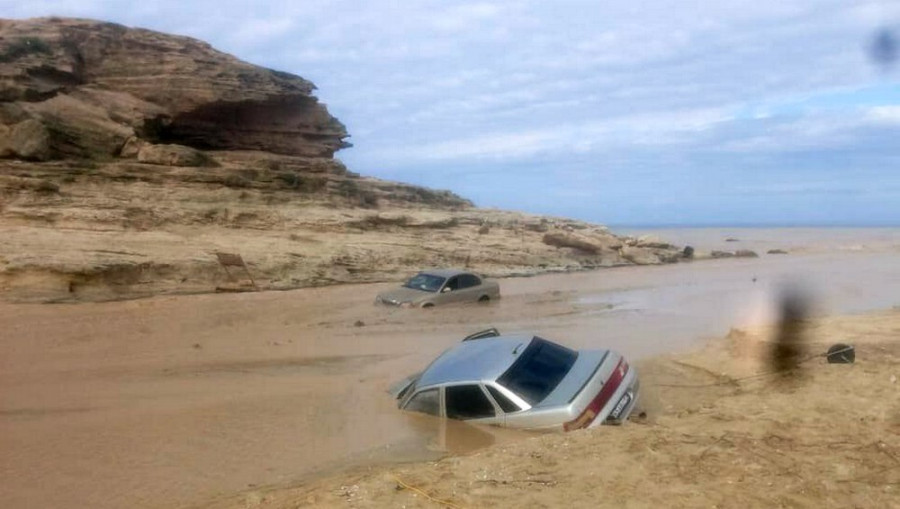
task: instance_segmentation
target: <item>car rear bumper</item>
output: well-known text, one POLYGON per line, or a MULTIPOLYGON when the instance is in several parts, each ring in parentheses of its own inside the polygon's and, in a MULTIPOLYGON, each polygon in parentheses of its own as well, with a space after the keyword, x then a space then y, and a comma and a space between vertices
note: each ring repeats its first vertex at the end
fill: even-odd
POLYGON ((639 398, 639 394, 640 382, 636 368, 630 366, 628 371, 621 383, 602 411, 588 427, 592 427, 604 424, 621 424, 629 417, 635 406, 639 398))
POLYGON ((618 425, 623 423, 630 415, 634 409, 639 399, 640 391, 640 383, 639 378, 635 375, 634 380, 631 386, 625 390, 616 402, 603 424, 607 424, 618 425))

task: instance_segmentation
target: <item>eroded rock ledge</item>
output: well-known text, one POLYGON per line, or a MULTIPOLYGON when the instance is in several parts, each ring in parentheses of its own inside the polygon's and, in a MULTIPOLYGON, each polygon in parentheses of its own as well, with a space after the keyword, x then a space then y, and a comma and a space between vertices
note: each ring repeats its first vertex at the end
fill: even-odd
POLYGON ((337 150, 346 146, 347 130, 313 95, 314 85, 301 77, 248 64, 195 39, 89 20, 43 18, 26 20, 0 20, 0 157, 41 160, 119 156, 128 139, 135 137, 150 143, 179 144, 201 149, 230 150, 256 150, 288 155, 331 158, 337 150))

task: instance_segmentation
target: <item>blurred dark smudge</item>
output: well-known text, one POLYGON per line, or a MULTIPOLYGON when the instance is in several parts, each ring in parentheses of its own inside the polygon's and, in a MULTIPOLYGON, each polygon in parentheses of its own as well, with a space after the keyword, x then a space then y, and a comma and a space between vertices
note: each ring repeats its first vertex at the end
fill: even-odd
POLYGON ((869 49, 870 56, 874 62, 885 67, 891 67, 897 60, 900 55, 900 42, 896 33, 892 29, 884 28, 876 32, 869 49))
POLYGON ((798 375, 800 366, 806 357, 806 337, 805 333, 811 308, 811 300, 808 294, 798 287, 794 286, 785 288, 780 295, 779 311, 780 315, 769 359, 771 370, 781 376, 776 379, 782 381, 794 378, 798 375))

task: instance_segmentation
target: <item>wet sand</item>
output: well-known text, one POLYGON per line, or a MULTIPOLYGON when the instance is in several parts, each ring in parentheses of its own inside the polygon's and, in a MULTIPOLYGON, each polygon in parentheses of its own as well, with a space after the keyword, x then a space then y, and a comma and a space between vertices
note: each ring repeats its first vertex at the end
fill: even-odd
POLYGON ((432 458, 443 448, 464 451, 523 435, 464 427, 436 442, 436 422, 399 413, 385 390, 394 381, 422 368, 430 359, 468 333, 494 325, 503 331, 530 330, 577 348, 614 347, 633 359, 683 350, 735 327, 763 323, 771 318, 771 295, 786 281, 802 281, 817 297, 819 314, 858 312, 900 305, 900 251, 890 236, 887 242, 867 244, 864 233, 849 240, 861 249, 813 249, 788 255, 710 261, 655 267, 640 267, 502 280, 503 299, 487 306, 459 306, 425 311, 373 307, 374 294, 392 285, 359 285, 256 294, 229 294, 155 298, 137 301, 70 305, 0 305, 0 500, 9 507, 169 507, 196 504, 254 487, 289 484, 316 474, 355 465, 432 458))
POLYGON ((432 462, 359 468, 332 476, 307 480, 286 487, 251 489, 228 499, 212 501, 202 507, 245 509, 347 508, 520 507, 550 508, 563 507, 770 508, 774 507, 857 508, 896 508, 900 481, 900 385, 896 374, 900 363, 900 309, 861 314, 818 318, 807 321, 803 333, 809 354, 821 353, 838 340, 856 345, 855 364, 829 364, 820 356, 809 357, 797 369, 775 376, 766 360, 777 330, 763 326, 736 330, 689 352, 655 357, 642 362, 642 397, 651 417, 632 419, 623 427, 604 427, 531 437, 432 462))

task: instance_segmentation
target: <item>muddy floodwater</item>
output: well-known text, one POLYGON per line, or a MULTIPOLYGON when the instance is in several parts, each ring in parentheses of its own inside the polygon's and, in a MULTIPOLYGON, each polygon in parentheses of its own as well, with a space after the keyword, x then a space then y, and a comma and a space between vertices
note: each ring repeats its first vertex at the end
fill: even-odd
POLYGON ((503 331, 532 331, 576 348, 616 348, 633 359, 688 348, 740 326, 772 320, 774 296, 787 283, 800 286, 813 297, 819 313, 858 312, 900 305, 900 233, 897 229, 803 230, 704 229, 656 232, 665 239, 703 249, 757 249, 761 258, 716 260, 655 267, 636 267, 501 280, 502 300, 485 306, 460 306, 421 311, 373 307, 374 294, 394 285, 360 285, 281 292, 164 297, 124 302, 66 305, 0 305, 0 500, 5 507, 176 507, 202 503, 252 487, 291 483, 319 473, 375 462, 405 461, 474 450, 498 441, 519 439, 523 433, 479 428, 400 413, 385 390, 393 382, 424 367, 435 356, 467 334, 493 325, 503 331), (764 254, 775 247, 789 250, 787 255, 764 254))

